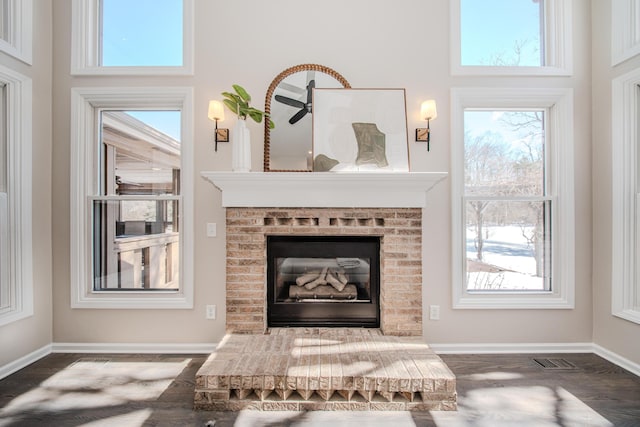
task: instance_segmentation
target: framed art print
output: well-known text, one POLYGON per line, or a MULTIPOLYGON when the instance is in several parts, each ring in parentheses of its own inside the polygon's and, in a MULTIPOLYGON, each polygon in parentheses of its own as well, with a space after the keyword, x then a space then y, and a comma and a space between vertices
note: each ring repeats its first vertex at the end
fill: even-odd
POLYGON ((313 89, 313 170, 318 172, 325 171, 376 171, 405 172, 409 171, 409 160, 405 89, 326 89, 313 89))

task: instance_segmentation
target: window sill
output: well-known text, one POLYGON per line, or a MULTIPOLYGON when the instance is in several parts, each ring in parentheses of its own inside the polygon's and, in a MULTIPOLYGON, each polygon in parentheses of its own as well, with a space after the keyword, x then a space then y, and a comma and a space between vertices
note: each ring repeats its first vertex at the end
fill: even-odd
POLYGON ((151 293, 142 291, 140 292, 135 291, 119 292, 107 291, 109 292, 94 292, 80 296, 72 296, 71 308, 110 309, 193 309, 193 298, 180 292, 172 291, 160 291, 151 293))
POLYGON ((618 317, 631 322, 638 324, 640 324, 640 311, 636 310, 629 309, 625 309, 625 310, 618 311, 613 313, 614 316, 618 317))
POLYGON ((474 66, 452 65, 452 75, 457 76, 564 76, 571 76, 573 72, 569 67, 539 66, 519 66, 515 67, 509 66, 474 66))
POLYGON ((17 321, 23 319, 33 316, 34 312, 33 311, 33 307, 26 307, 25 309, 19 310, 12 310, 0 315, 0 326, 4 326, 17 321))
POLYGON ((526 294, 516 293, 502 294, 498 295, 494 293, 476 293, 472 295, 466 294, 454 299, 453 308, 456 309, 574 309, 574 303, 566 298, 562 296, 548 292, 527 292, 526 294))
POLYGON ((193 75, 193 68, 188 66, 120 66, 98 67, 87 66, 85 67, 76 67, 72 70, 71 74, 75 76, 81 76, 85 75, 90 76, 110 75, 135 76, 189 76, 193 75))

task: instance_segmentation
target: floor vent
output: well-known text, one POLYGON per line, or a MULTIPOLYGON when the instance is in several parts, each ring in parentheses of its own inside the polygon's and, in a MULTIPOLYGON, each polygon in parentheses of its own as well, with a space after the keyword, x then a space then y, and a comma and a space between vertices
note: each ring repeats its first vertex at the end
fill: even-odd
POLYGON ((555 370, 566 370, 577 369, 577 367, 572 363, 563 358, 533 358, 533 361, 538 365, 544 369, 555 370))

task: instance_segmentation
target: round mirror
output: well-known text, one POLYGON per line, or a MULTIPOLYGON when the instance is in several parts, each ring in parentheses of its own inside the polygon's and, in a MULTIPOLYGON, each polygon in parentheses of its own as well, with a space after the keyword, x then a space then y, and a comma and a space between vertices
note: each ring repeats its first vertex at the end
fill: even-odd
POLYGON ((271 130, 265 120, 264 165, 264 171, 312 171, 312 94, 314 88, 347 88, 351 87, 344 77, 335 71, 327 67, 315 64, 303 64, 286 69, 273 80, 266 94, 265 111, 275 124, 275 128, 271 130))

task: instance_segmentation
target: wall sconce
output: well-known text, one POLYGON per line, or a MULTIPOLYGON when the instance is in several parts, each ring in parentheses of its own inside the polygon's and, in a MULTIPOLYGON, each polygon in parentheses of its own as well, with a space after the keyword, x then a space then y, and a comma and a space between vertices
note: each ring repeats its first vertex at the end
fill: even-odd
POLYGON ((209 101, 208 116, 209 119, 215 122, 215 131, 214 135, 215 143, 215 150, 217 153, 217 148, 218 142, 229 142, 229 130, 225 128, 218 128, 218 121, 224 121, 224 110, 223 105, 220 101, 214 100, 209 101))
POLYGON ((427 121, 427 128, 416 128, 415 140, 418 142, 427 141, 427 151, 430 151, 430 120, 435 119, 437 116, 436 104, 435 100, 425 100, 421 105, 420 119, 427 121))

